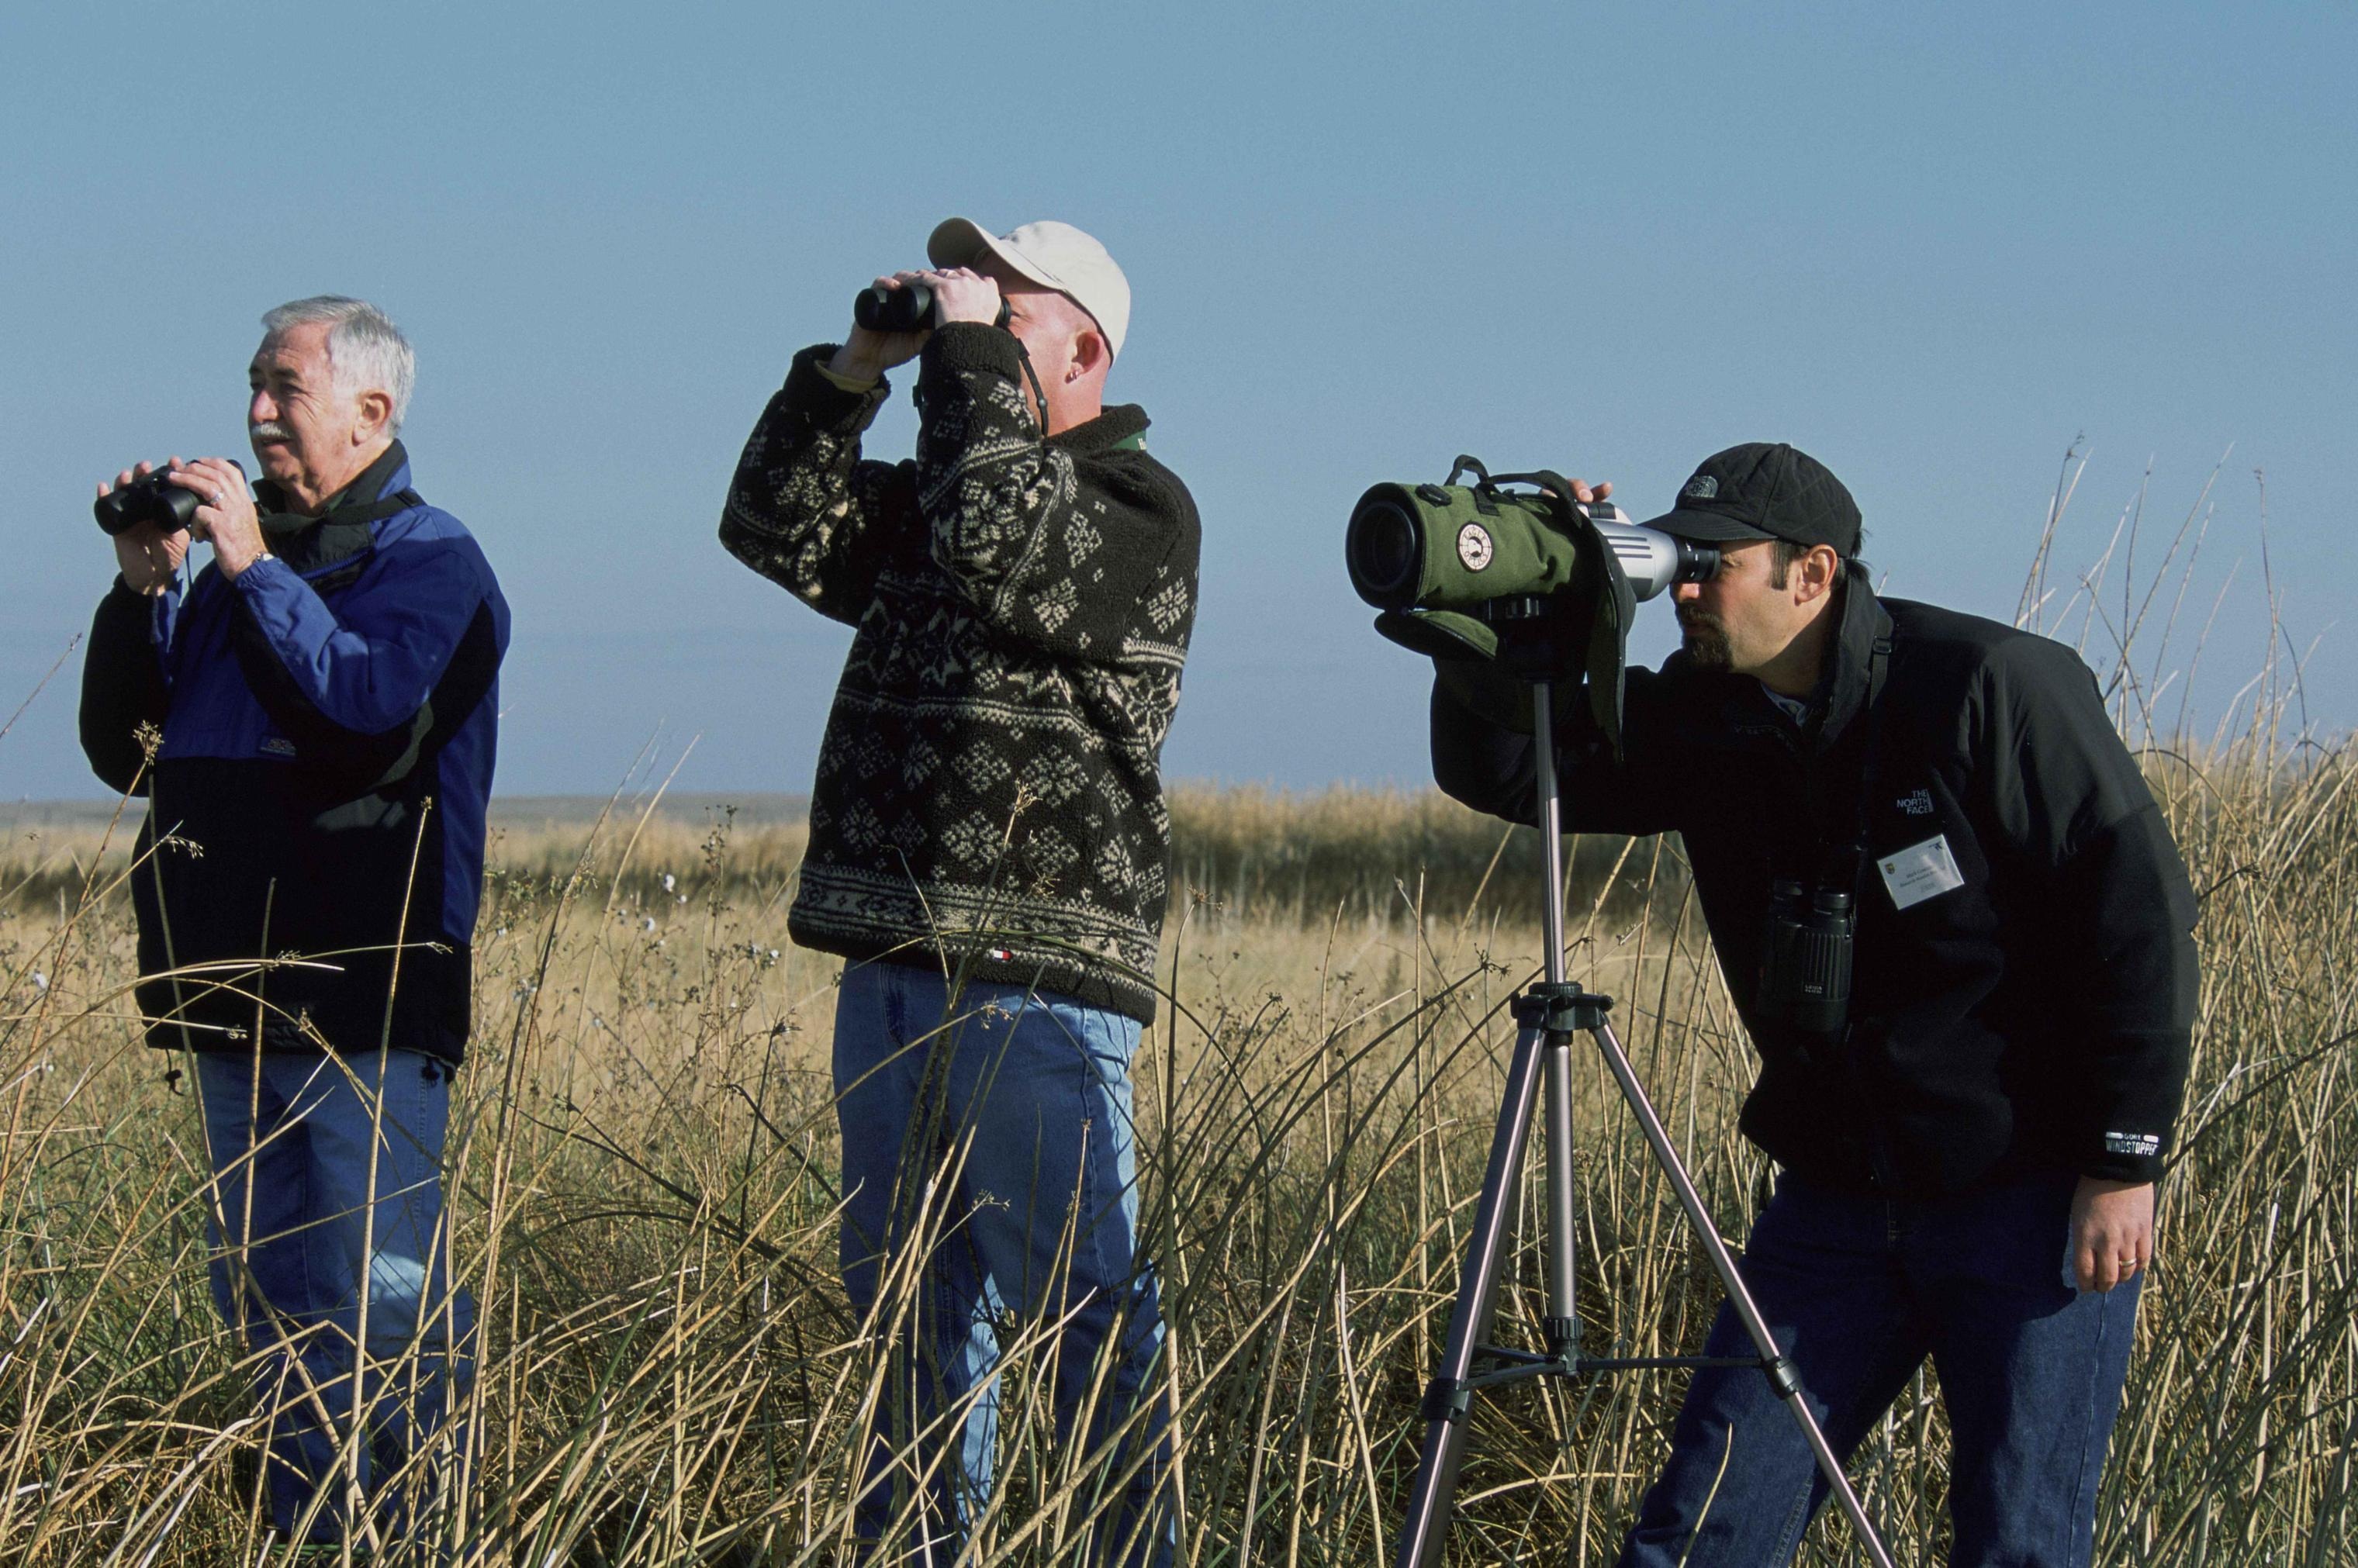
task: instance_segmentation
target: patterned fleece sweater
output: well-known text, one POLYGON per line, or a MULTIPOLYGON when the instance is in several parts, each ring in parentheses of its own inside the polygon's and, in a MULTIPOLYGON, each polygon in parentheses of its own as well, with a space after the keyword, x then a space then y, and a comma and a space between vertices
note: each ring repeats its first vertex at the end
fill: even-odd
POLYGON ((890 387, 849 394, 818 373, 832 346, 800 352, 747 443, 719 526, 725 547, 820 611, 857 628, 821 747, 792 934, 800 944, 852 957, 959 966, 974 979, 1041 986, 1150 1022, 1170 842, 1159 755, 1175 709, 1195 602, 1200 523, 1184 485, 1143 449, 1144 413, 1123 405, 1043 443, 1024 396, 1015 340, 997 327, 955 323, 934 333, 920 358, 918 458, 895 465, 860 460, 860 438, 890 387))

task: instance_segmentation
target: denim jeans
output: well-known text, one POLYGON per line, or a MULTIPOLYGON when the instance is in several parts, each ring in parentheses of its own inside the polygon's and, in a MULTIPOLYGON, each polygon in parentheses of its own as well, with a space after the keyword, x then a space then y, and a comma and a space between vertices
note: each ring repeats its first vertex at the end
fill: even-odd
POLYGON ((869 1545, 892 1538, 891 1562, 948 1564, 993 1488, 1001 1332, 1054 1326, 1041 1346, 1060 1459, 1077 1443, 1110 1454, 1093 1473, 1109 1487, 1131 1462, 1144 1461, 1119 1496, 1085 1489, 1073 1518, 1103 1505, 1088 1544, 1068 1562, 1167 1563, 1173 1534, 1161 1490, 1169 1448, 1156 1369, 1163 1337, 1154 1275, 1137 1251, 1138 1196, 1129 1070, 1141 1031, 1136 1020, 1063 996, 1000 984, 968 983, 955 993, 941 973, 878 961, 847 966, 838 1003, 833 1064, 846 1178, 840 1258, 848 1295, 870 1332, 887 1336, 890 1368, 877 1425, 867 1435, 855 1529, 869 1545))
POLYGON ((337 1058, 309 1053, 199 1054, 197 1076, 214 1181, 206 1196, 212 1292, 222 1319, 256 1351, 255 1392, 268 1417, 267 1488, 274 1523, 290 1540, 318 1494, 324 1494, 304 1538, 328 1542, 359 1531, 347 1494, 352 1480, 378 1529, 398 1534, 416 1527, 455 1466, 436 1462, 452 1451, 451 1433, 427 1451, 465 1377, 473 1312, 466 1293, 449 1290, 440 1166, 449 1108, 449 1066, 420 1053, 398 1049, 337 1058), (354 1438, 354 1348, 365 1332, 366 1431, 354 1438))
MULTIPOLYGON (((2058 1173, 1940 1201, 1889 1201, 1816 1188, 1786 1173, 1754 1226, 1741 1271, 1778 1344, 1792 1360, 1831 1445, 1846 1459, 1930 1355, 1954 1437, 1949 1484, 1953 1565, 2084 1566, 2092 1556, 2096 1489, 2124 1385, 2138 1292, 2136 1279, 2108 1292, 2080 1292, 2069 1277, 2069 1212, 2076 1178, 2058 1173)), ((1671 1461, 1644 1500, 1621 1557, 1623 1564, 1761 1568, 1788 1563, 1827 1489, 1790 1413, 1754 1368, 1700 1370, 1677 1420, 1671 1461)), ((1751 1341, 1725 1305, 1708 1339, 1708 1355, 1751 1355, 1751 1341)))

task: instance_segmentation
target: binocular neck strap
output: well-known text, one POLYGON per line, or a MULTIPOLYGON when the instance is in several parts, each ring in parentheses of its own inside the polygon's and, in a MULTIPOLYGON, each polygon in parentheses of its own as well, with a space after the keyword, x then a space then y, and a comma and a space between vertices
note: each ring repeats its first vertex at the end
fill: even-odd
MULTIPOLYGON (((1030 383, 1037 403, 1041 444, 1044 451, 1048 437, 1047 427, 1048 410, 1044 393, 1027 349, 1021 337, 1011 332, 1010 336, 1013 342, 1024 373, 1030 383)), ((1006 330, 1007 312, 1003 304, 999 325, 1006 330)))

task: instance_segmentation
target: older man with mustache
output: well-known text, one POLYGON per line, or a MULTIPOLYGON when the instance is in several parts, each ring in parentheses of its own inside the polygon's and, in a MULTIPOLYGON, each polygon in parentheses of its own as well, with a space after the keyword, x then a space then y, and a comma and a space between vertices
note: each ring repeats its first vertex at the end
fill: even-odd
MULTIPOLYGON (((200 503, 186 531, 143 521, 114 537, 118 577, 95 615, 81 693, 81 741, 100 779, 150 802, 133 879, 149 1044, 189 1054, 213 1174, 205 1196, 215 1299, 224 1320, 254 1346, 269 1435, 265 1469, 270 1513, 282 1539, 339 1552, 417 1531, 448 1492, 456 1442, 442 1429, 465 1368, 471 1307, 449 1283, 440 1169, 451 1082, 469 1037, 471 959, 509 611, 483 553, 459 521, 419 497, 398 434, 415 375, 409 343, 373 305, 322 296, 275 308, 249 369, 248 435, 265 477, 253 492, 231 459, 170 460, 165 477, 200 503), (211 545, 211 563, 186 575, 191 539, 211 545)), ((118 490, 156 470, 145 461, 117 476, 118 490)))

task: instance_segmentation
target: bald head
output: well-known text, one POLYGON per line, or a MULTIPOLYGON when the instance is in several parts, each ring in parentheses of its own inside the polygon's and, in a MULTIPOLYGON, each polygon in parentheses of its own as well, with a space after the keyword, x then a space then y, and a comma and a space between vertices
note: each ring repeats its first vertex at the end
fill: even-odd
POLYGON ((1037 410, 1046 434, 1054 436, 1094 418, 1102 412, 1105 383, 1112 362, 1110 348, 1099 323, 1069 297, 1023 276, 994 254, 979 258, 978 269, 997 282, 1009 306, 1009 329, 1023 344, 1048 405, 1044 411, 1037 410))

